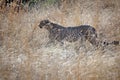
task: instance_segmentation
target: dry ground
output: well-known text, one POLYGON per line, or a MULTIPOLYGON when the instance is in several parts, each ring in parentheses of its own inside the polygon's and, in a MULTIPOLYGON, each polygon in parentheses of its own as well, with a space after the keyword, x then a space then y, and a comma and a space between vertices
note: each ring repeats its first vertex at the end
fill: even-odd
POLYGON ((52 6, 48 8, 41 8, 37 10, 34 9, 30 12, 21 12, 18 14, 13 11, 9 11, 9 10, 2 12, 0 12, 0 80, 120 80, 120 46, 115 46, 111 45, 107 46, 104 50, 102 49, 96 49, 91 45, 87 42, 85 43, 85 47, 82 46, 78 49, 75 48, 80 45, 74 43, 70 44, 66 42, 67 43, 63 45, 65 46, 56 45, 52 45, 48 47, 46 47, 48 40, 48 33, 47 31, 43 29, 39 29, 38 25, 40 21, 44 19, 48 19, 56 23, 60 24, 64 26, 74 26, 84 24, 88 24, 96 28, 97 32, 99 35, 99 39, 108 41, 119 40, 120 42, 120 1, 118 0, 100 0, 102 1, 96 0, 78 0, 74 3, 76 4, 71 4, 71 5, 66 2, 64 2, 62 6, 58 8, 52 6))

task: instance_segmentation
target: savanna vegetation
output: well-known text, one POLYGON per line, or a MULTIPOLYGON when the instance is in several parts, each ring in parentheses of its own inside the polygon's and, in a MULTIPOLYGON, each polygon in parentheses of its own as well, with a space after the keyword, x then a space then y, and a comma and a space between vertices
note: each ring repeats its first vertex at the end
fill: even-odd
POLYGON ((98 39, 102 41, 106 41, 110 42, 115 40, 120 42, 120 0, 0 0, 0 80, 120 80, 120 47, 118 44, 117 46, 113 45, 104 46, 104 49, 100 47, 101 48, 96 48, 87 41, 83 43, 86 44, 78 48, 78 46, 82 44, 78 42, 72 43, 67 42, 62 46, 58 44, 54 45, 46 46, 48 41, 49 41, 48 34, 47 30, 38 28, 38 26, 41 20, 48 19, 51 21, 64 26, 76 26, 85 24, 93 26, 97 31, 98 39))

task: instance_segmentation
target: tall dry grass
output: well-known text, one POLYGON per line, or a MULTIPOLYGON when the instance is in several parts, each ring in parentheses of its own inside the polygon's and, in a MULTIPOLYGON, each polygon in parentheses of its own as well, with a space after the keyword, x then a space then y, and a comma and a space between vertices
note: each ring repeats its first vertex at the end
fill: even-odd
POLYGON ((46 46, 48 41, 49 41, 48 37, 48 33, 47 31, 43 29, 39 29, 38 25, 40 21, 44 19, 48 19, 56 23, 60 24, 64 26, 74 26, 83 24, 87 24, 92 26, 96 28, 100 40, 105 40, 109 41, 116 40, 120 40, 120 26, 119 28, 120 23, 119 19, 120 19, 119 11, 120 7, 119 0, 114 1, 110 0, 101 1, 97 0, 85 0, 77 0, 74 2, 71 1, 71 4, 67 4, 69 3, 64 1, 62 6, 58 8, 57 7, 51 6, 47 8, 41 8, 38 10, 33 9, 33 11, 27 12, 26 13, 22 12, 18 14, 13 11, 11 12, 5 11, 4 13, 0 13, 0 68, 0 80, 119 80, 120 78, 120 46, 115 46, 111 45, 107 46, 104 50, 98 49, 94 49, 94 47, 87 42, 86 41, 85 46, 86 47, 82 46, 78 49, 75 48, 81 44, 75 43, 77 44, 73 43, 70 44, 66 42, 63 47, 58 44, 47 47, 46 46))

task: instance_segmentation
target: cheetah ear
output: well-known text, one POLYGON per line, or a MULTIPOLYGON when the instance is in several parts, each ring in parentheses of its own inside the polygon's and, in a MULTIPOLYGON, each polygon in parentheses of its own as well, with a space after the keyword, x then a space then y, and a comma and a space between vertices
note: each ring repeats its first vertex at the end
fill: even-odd
POLYGON ((47 19, 46 18, 45 23, 49 23, 51 22, 47 19))

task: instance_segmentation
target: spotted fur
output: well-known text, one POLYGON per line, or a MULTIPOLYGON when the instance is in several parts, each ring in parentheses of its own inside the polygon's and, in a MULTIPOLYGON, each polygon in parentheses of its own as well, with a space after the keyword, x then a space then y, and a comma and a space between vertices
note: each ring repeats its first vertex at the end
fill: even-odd
POLYGON ((96 40, 97 36, 95 28, 92 27, 88 25, 84 25, 71 27, 64 27, 55 23, 53 23, 48 20, 42 20, 39 25, 40 28, 44 28, 48 30, 49 32, 49 38, 51 41, 55 41, 56 40, 60 42, 64 40, 71 42, 74 42, 80 40, 78 39, 84 40, 88 40, 91 44, 96 45, 96 40))

